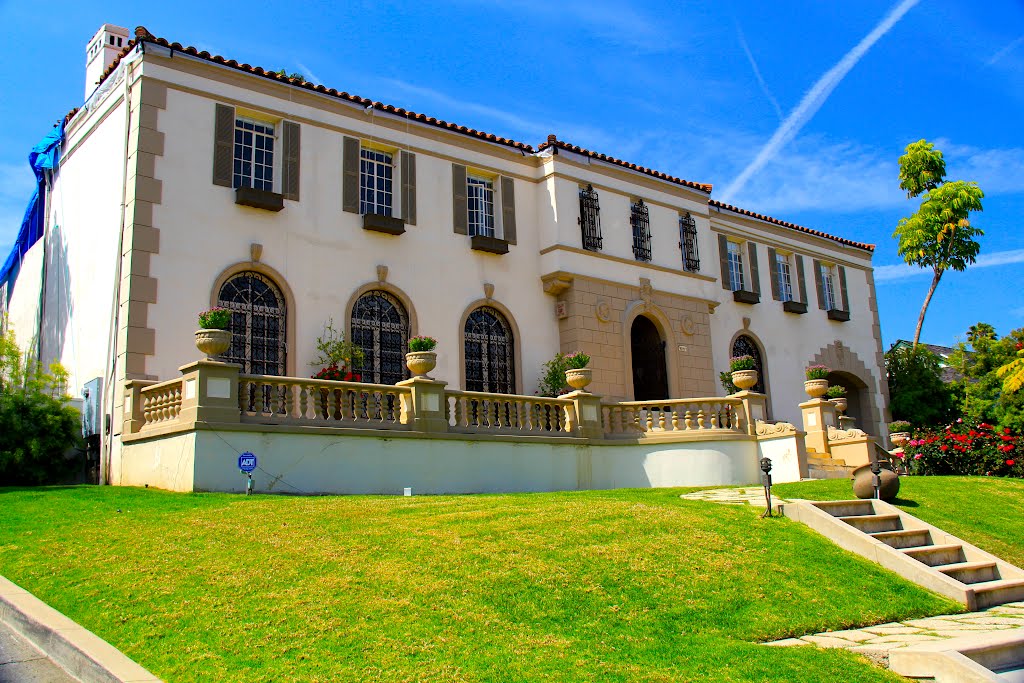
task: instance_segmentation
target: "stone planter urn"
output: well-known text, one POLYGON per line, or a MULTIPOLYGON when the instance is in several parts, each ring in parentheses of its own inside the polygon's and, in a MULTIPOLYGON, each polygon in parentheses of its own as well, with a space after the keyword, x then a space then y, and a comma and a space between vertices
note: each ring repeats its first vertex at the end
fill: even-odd
POLYGON ((898 448, 902 448, 905 443, 910 440, 910 432, 896 432, 894 433, 890 433, 890 440, 894 446, 898 448))
POLYGON ((750 389, 756 385, 758 381, 758 370, 740 370, 732 371, 731 375, 732 383, 741 391, 750 389))
POLYGON ((207 358, 211 358, 222 355, 230 348, 231 342, 231 332, 228 330, 210 329, 200 329, 195 332, 195 343, 198 350, 205 354, 207 358))
POLYGON ((826 394, 829 386, 827 379, 813 379, 804 381, 805 392, 812 398, 820 398, 826 394))
POLYGON ((839 413, 843 413, 847 410, 848 404, 846 397, 840 397, 838 398, 833 398, 829 399, 839 413))
POLYGON ((406 364, 412 374, 416 377, 427 377, 428 373, 436 367, 437 352, 433 351, 414 351, 406 353, 406 364))
MULTIPOLYGON (((855 468, 851 474, 853 492, 859 499, 869 499, 874 497, 873 479, 870 464, 855 468)), ((884 464, 880 474, 879 496, 883 501, 890 502, 896 498, 900 488, 899 475, 884 464)))
POLYGON ((566 381, 574 390, 584 390, 592 381, 592 368, 567 369, 565 372, 566 381))

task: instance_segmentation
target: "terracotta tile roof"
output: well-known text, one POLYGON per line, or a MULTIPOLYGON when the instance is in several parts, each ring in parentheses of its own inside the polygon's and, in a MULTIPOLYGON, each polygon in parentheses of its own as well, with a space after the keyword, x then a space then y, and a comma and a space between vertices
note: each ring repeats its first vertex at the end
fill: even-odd
POLYGON ((760 214, 711 199, 708 204, 713 207, 730 211, 777 225, 838 242, 845 245, 863 249, 870 252, 874 251, 876 245, 863 243, 832 235, 765 215, 760 214))
POLYGON ((538 152, 549 148, 562 149, 617 165, 669 182, 705 192, 710 194, 712 190, 712 184, 692 182, 622 160, 582 148, 557 139, 556 135, 549 135, 547 141, 538 146, 538 152))
POLYGON ((437 127, 530 153, 536 150, 530 145, 470 128, 404 109, 319 85, 297 78, 291 78, 274 71, 224 58, 190 46, 184 46, 176 42, 172 43, 163 38, 154 37, 145 27, 140 26, 135 29, 135 40, 129 42, 125 48, 104 72, 100 79, 100 83, 110 75, 124 56, 140 41, 151 42, 214 63, 272 80, 282 82, 364 106, 437 127))

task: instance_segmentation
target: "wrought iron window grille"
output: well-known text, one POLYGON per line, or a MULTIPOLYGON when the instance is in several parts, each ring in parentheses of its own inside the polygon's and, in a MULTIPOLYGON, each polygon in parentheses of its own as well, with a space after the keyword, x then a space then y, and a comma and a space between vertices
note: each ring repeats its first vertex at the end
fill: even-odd
POLYGON ((634 255, 637 260, 650 262, 652 257, 651 246, 651 238, 649 212, 647 205, 641 200, 637 200, 631 207, 630 221, 633 234, 633 249, 634 255))
POLYGON ((761 352, 752 338, 746 335, 740 335, 734 342, 731 350, 732 356, 742 356, 747 355, 752 357, 754 361, 754 368, 758 373, 758 380, 756 385, 750 390, 759 393, 765 393, 765 382, 761 352))
POLYGON ((590 185, 579 190, 580 210, 579 224, 581 228, 583 248, 592 251, 600 251, 603 245, 603 241, 601 233, 598 192, 590 185))
POLYGON ((697 238, 696 224, 689 212, 679 216, 680 244, 683 260, 684 270, 691 272, 699 272, 700 266, 697 238))
POLYGON ((409 337, 409 321, 405 308, 397 298, 384 290, 373 290, 360 296, 353 307, 351 320, 352 342, 360 347, 364 353, 363 363, 352 371, 360 375, 361 381, 379 384, 395 384, 409 377, 404 359, 409 337))
POLYGON ((503 315, 494 308, 484 306, 473 311, 467 320, 464 331, 466 390, 471 391, 510 394, 515 391, 514 350, 514 340, 511 327, 503 315))

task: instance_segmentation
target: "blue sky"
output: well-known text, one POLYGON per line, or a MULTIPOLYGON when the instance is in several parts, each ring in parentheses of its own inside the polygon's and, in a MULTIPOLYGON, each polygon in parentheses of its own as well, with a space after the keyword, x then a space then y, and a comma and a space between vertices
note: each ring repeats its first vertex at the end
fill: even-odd
POLYGON ((9 250, 32 186, 26 155, 51 124, 83 99, 85 43, 102 23, 147 27, 155 35, 256 65, 298 71, 315 82, 536 145, 552 133, 569 142, 691 180, 715 184, 715 198, 827 232, 878 245, 874 260, 885 343, 911 337, 931 273, 901 266, 891 234, 899 218, 917 209, 898 189, 897 160, 907 143, 926 137, 946 153, 949 178, 977 180, 986 193, 985 211, 973 219, 985 231, 979 263, 964 273, 946 273, 930 308, 921 340, 953 344, 976 321, 990 322, 1002 334, 1024 325, 1024 241, 1020 232, 1024 201, 1024 1, 1006 0, 966 3, 950 0, 864 0, 854 3, 791 2, 629 3, 612 0, 441 2, 252 3, 146 3, 108 2, 0 3, 0 68, 6 75, 0 103, 0 258, 9 250))

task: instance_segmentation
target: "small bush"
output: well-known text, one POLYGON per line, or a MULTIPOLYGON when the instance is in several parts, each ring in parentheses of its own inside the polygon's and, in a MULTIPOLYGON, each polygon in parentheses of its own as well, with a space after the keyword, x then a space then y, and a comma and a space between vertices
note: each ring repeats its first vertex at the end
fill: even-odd
POLYGON ((730 357, 730 371, 753 370, 757 368, 753 357, 749 355, 730 357))
POLYGON ((909 432, 911 428, 911 424, 906 421, 897 420, 892 422, 888 424, 888 429, 890 433, 905 433, 909 432))
POLYGON ((824 365, 812 365, 807 367, 805 371, 806 379, 809 380, 826 379, 831 370, 830 368, 824 365))
POLYGON ((543 364, 541 377, 539 383, 537 393, 542 396, 549 397, 557 397, 570 391, 565 376, 565 370, 568 369, 566 355, 559 352, 549 361, 543 364))
POLYGON ((431 351, 437 346, 437 339, 427 336, 417 336, 409 339, 409 347, 411 352, 422 352, 431 351))
POLYGON ((1009 428, 1001 428, 982 422, 978 424, 961 420, 944 428, 916 432, 903 448, 909 471, 914 474, 929 475, 998 476, 1024 478, 1024 436, 1012 433, 1009 428))
POLYGON ((829 398, 845 398, 847 394, 847 389, 840 385, 833 385, 828 388, 826 395, 829 398))
POLYGON ((200 329, 228 330, 231 318, 231 312, 227 309, 217 307, 201 312, 198 317, 200 329))
POLYGON ((731 372, 724 371, 719 374, 720 383, 726 394, 733 394, 739 392, 739 388, 734 385, 732 381, 731 372))
POLYGON ((586 367, 589 363, 591 359, 590 356, 580 351, 577 351, 564 356, 564 359, 567 369, 581 369, 586 367))

